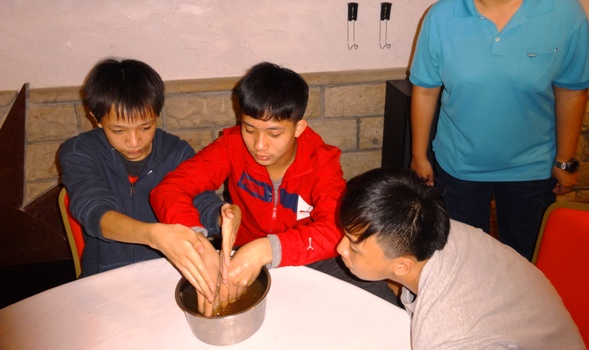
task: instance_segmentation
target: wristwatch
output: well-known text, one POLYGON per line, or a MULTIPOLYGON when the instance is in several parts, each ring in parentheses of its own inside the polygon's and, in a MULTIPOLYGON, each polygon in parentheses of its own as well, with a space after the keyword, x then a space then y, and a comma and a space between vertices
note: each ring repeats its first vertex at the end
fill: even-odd
POLYGON ((554 166, 567 172, 572 174, 576 172, 579 168, 579 162, 576 158, 572 158, 566 162, 560 162, 555 160, 554 165, 554 166))

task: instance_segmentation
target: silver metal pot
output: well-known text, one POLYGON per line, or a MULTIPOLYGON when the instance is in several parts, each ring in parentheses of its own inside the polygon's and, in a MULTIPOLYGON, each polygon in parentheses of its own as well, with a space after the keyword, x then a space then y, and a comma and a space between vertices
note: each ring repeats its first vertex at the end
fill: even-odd
POLYGON ((203 342, 213 345, 230 345, 238 343, 252 336, 261 326, 265 318, 266 298, 271 285, 271 279, 267 268, 264 265, 257 279, 264 287, 264 292, 256 302, 242 311, 234 314, 222 316, 210 317, 206 317, 198 312, 196 290, 185 278, 181 278, 177 285, 175 293, 176 300, 179 306, 185 313, 189 325, 194 335, 203 342))

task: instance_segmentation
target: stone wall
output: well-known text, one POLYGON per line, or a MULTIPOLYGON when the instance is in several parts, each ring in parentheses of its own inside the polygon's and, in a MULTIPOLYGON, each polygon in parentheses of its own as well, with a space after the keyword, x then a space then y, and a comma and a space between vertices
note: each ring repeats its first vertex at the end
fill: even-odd
MULTIPOLYGON (((361 71, 303 74, 310 86, 310 99, 305 117, 311 127, 321 135, 327 143, 338 146, 343 152, 341 160, 345 178, 348 179, 367 170, 381 166, 381 156, 385 86, 387 80, 404 79, 406 75, 405 69, 361 71)), ((79 87, 30 90, 29 96, 26 143, 25 186, 25 204, 30 202, 59 183, 59 171, 56 165, 56 155, 58 148, 63 141, 93 127, 81 102, 79 87)), ((223 128, 234 125, 236 121, 231 98, 231 90, 239 78, 213 79, 166 82, 166 101, 160 121, 160 127, 186 140, 198 151, 215 139, 223 128)), ((577 156, 582 163, 579 183, 576 191, 562 198, 567 200, 589 202, 589 113, 584 120, 577 156)), ((0 125, 18 92, 0 92, 0 125)))

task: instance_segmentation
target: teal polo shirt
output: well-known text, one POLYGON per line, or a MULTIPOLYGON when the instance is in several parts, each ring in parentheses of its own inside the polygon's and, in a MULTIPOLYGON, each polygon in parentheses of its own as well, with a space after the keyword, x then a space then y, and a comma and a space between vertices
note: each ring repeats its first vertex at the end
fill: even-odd
POLYGON ((423 22, 410 71, 410 80, 415 85, 429 88, 443 86, 440 116, 433 146, 436 158, 442 168, 454 177, 469 181, 529 181, 549 178, 556 151, 554 97, 552 86, 575 90, 589 88, 589 55, 588 48, 589 32, 586 14, 576 0, 526 0, 500 33, 494 24, 477 12, 473 0, 440 0, 431 7, 423 22))

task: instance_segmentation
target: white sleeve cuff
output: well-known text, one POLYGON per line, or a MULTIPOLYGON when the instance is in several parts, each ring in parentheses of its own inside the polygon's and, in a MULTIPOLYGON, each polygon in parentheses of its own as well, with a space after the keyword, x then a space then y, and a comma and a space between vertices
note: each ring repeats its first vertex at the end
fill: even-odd
POLYGON ((198 233, 202 233, 205 237, 208 237, 208 231, 203 227, 197 226, 195 226, 191 228, 194 232, 198 233))
POLYGON ((278 235, 270 234, 266 236, 270 240, 272 252, 272 261, 270 264, 266 264, 266 267, 269 269, 275 268, 279 266, 281 262, 282 257, 281 244, 279 238, 276 236, 278 235))

